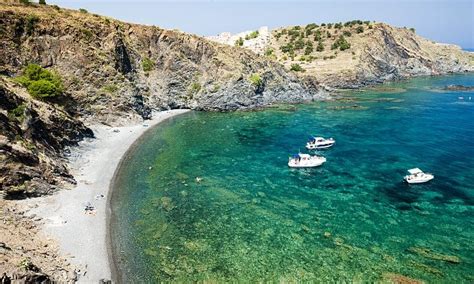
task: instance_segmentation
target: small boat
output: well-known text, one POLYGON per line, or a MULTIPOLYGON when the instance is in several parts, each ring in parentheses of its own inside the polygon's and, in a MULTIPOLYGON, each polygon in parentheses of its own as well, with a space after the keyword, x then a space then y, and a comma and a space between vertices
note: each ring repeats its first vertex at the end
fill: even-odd
POLYGON ((411 174, 405 176, 404 179, 407 183, 411 184, 424 183, 429 181, 433 179, 434 177, 433 175, 429 173, 425 173, 418 168, 413 168, 415 169, 410 169, 407 171, 411 174))
POLYGON ((334 145, 336 141, 332 138, 326 139, 322 137, 311 137, 309 141, 307 142, 306 147, 306 148, 310 150, 317 149, 323 149, 328 148, 334 145))
POLYGON ((305 154, 300 153, 289 158, 288 166, 294 168, 295 168, 316 167, 322 165, 325 161, 326 163, 326 158, 321 156, 305 154))

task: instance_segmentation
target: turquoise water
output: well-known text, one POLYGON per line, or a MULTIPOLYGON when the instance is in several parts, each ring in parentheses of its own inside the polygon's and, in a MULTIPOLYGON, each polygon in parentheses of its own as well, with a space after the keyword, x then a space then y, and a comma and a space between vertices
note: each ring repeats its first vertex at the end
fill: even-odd
POLYGON ((338 101, 277 107, 257 112, 213 113, 192 112, 169 120, 148 132, 126 159, 118 173, 112 201, 112 241, 121 277, 131 282, 178 281, 289 281, 293 280, 344 281, 374 281, 387 278, 388 273, 400 274, 411 278, 454 283, 474 281, 474 93, 441 91, 442 87, 449 84, 474 85, 474 74, 429 78, 420 78, 406 82, 386 85, 370 90, 348 93, 338 101), (311 169, 289 169, 287 165, 288 155, 302 150, 309 134, 333 137, 338 141, 333 148, 319 152, 328 159, 322 167, 311 169), (410 186, 401 181, 408 168, 417 167, 436 175, 431 183, 410 186))

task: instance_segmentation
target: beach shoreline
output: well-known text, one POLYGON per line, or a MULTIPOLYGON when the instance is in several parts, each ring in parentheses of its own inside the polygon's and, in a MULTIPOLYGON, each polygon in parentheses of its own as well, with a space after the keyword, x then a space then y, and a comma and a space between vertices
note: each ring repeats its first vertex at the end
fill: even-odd
POLYGON ((51 196, 22 200, 30 209, 28 214, 34 214, 44 219, 41 229, 47 236, 57 241, 63 257, 70 261, 77 269, 77 281, 83 283, 97 282, 102 279, 111 279, 115 268, 112 258, 109 227, 111 191, 117 170, 129 151, 142 135, 160 123, 175 116, 190 111, 188 110, 172 110, 154 113, 153 119, 130 125, 119 127, 114 127, 102 125, 89 126, 94 132, 96 138, 83 141, 76 147, 72 149, 72 154, 68 162, 71 172, 77 180, 77 185, 71 190, 64 189, 51 196), (84 210, 87 204, 93 205, 94 210, 88 212, 84 210))

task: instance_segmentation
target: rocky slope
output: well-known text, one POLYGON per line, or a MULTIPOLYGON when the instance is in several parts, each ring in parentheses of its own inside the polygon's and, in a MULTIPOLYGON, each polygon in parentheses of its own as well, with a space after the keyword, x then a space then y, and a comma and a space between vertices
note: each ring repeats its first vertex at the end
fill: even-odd
POLYGON ((145 118, 149 117, 151 109, 186 108, 205 110, 233 110, 259 107, 275 102, 294 102, 310 100, 321 96, 313 82, 300 79, 287 71, 280 65, 248 51, 211 42, 199 37, 175 31, 166 30, 151 26, 128 24, 104 17, 65 9, 57 10, 51 7, 42 5, 20 6, 0 4, 1 45, 0 52, 0 72, 14 77, 28 62, 34 62, 57 71, 64 79, 68 95, 74 103, 69 105, 79 114, 108 120, 120 117, 131 118, 136 114, 145 118), (258 84, 252 83, 250 77, 256 73, 261 79, 258 84))
POLYGON ((0 283, 73 283, 76 279, 78 274, 83 273, 80 269, 74 267, 64 258, 60 256, 59 250, 53 241, 43 236, 38 227, 38 223, 44 222, 39 217, 32 215, 28 215, 27 209, 12 201, 0 200, 0 244, 0 283))
POLYGON ((4 79, 0 77, 0 192, 7 198, 14 198, 30 196, 36 196, 52 192, 61 185, 74 183, 74 178, 68 172, 63 157, 68 146, 72 146, 85 137, 93 137, 93 132, 66 112, 47 103, 32 99, 25 91, 4 79))
MULTIPOLYGON (((327 86, 339 88, 352 88, 415 76, 426 75, 437 75, 458 72, 474 71, 474 54, 462 51, 458 46, 432 42, 417 35, 413 29, 398 28, 382 23, 352 21, 347 23, 323 24, 311 24, 304 26, 295 26, 276 29, 271 32, 271 36, 263 54, 270 58, 283 64, 289 69, 296 63, 303 69, 305 76, 313 76, 318 81, 327 86), (341 35, 348 44, 341 48, 340 43, 341 35)), ((253 48, 250 42, 245 41, 243 47, 253 48)))

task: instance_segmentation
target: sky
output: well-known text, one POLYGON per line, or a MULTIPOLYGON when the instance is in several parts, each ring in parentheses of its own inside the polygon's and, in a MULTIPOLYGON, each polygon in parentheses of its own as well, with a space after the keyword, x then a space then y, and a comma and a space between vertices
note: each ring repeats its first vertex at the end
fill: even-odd
POLYGON ((356 19, 378 21, 401 27, 413 27, 419 35, 438 42, 453 43, 465 48, 474 48, 474 0, 437 0, 433 1, 423 0, 408 1, 384 0, 307 0, 303 1, 279 0, 259 0, 255 1, 243 0, 155 0, 47 0, 47 3, 75 9, 84 8, 91 12, 112 17, 128 22, 153 25, 169 29, 178 29, 186 32, 204 36, 217 34, 223 32, 230 32, 234 33, 249 30, 254 30, 262 26, 273 28, 292 25, 304 25, 309 23, 338 22, 343 22, 356 19))

